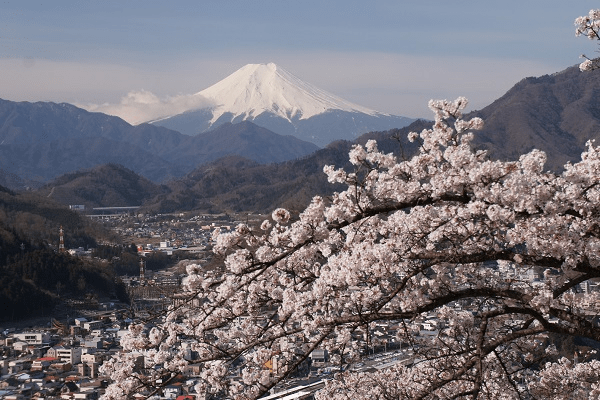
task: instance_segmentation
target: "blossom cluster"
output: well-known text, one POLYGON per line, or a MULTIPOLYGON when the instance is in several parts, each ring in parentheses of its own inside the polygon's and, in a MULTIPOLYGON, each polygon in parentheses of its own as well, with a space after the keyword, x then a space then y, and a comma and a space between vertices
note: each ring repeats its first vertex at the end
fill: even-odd
MULTIPOLYGON (((600 40, 600 10, 596 9, 591 9, 588 14, 589 15, 577 17, 575 21, 576 31, 576 36, 585 36, 591 40, 600 40)), ((600 68, 600 58, 589 58, 583 54, 581 57, 585 59, 579 66, 581 71, 591 71, 600 68)))
MULTIPOLYGON (((420 145, 415 155, 405 161, 379 151, 375 140, 352 148, 349 157, 356 170, 352 172, 330 166, 323 168, 330 181, 348 185, 329 199, 317 196, 299 216, 279 208, 257 228, 242 224, 230 233, 216 232, 214 251, 224 259, 225 272, 218 278, 204 278, 200 266, 188 265, 184 300, 172 306, 163 320, 150 329, 135 325, 122 343, 125 351, 103 369, 113 380, 108 398, 115 398, 170 381, 191 362, 203 367, 196 390, 205 394, 239 399, 258 398, 297 370, 316 348, 327 349, 343 372, 325 386, 317 398, 348 399, 396 398, 511 398, 544 397, 569 366, 548 349, 547 335, 578 336, 600 341, 600 330, 588 317, 598 310, 595 302, 574 292, 578 284, 600 277, 600 149, 590 142, 579 163, 566 165, 561 175, 544 171, 545 153, 535 150, 514 161, 491 161, 484 152, 471 149, 472 131, 483 126, 480 118, 463 120, 466 98, 429 102, 436 118, 432 128, 408 135, 420 145), (397 340, 411 346, 415 355, 412 366, 398 366, 377 372, 352 372, 346 368, 359 359, 372 325, 378 323, 395 324, 397 340), (433 312, 442 323, 436 337, 422 337, 410 326, 416 319, 433 312), (143 354, 147 369, 137 372, 131 354, 143 354), (539 280, 523 278, 531 270, 546 271, 539 280), (238 369, 239 380, 230 377, 238 369), (192 361, 187 354, 197 354, 192 361)), ((599 369, 593 360, 581 360, 577 369, 567 371, 574 377, 583 376, 591 383, 581 392, 590 395, 598 392, 599 369)))

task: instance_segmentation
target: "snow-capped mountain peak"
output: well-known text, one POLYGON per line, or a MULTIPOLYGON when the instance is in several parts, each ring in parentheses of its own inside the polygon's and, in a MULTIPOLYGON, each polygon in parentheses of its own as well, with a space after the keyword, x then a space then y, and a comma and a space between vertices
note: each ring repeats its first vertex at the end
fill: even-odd
POLYGON ((352 112, 358 112, 370 115, 387 115, 352 103, 338 97, 303 81, 292 74, 273 63, 265 64, 247 64, 224 79, 197 94, 213 101, 216 105, 213 109, 212 124, 216 121, 225 113, 232 113, 232 118, 252 119, 266 112, 271 113, 290 121, 294 119, 302 120, 333 110, 352 112))
POLYGON ((409 118, 381 113, 352 103, 305 82, 273 63, 265 64, 248 64, 212 86, 193 95, 199 101, 191 101, 192 104, 205 103, 206 107, 188 109, 184 112, 154 121, 153 124, 166 127, 188 135, 198 135, 220 126, 225 123, 237 123, 247 120, 282 135, 291 135, 322 147, 336 140, 354 140, 357 136, 370 131, 379 131, 403 127, 413 121, 409 118))

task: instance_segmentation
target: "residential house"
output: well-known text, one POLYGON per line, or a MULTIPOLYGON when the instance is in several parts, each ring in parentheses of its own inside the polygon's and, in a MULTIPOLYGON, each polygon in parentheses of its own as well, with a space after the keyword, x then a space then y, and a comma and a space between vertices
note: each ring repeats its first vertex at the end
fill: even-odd
POLYGON ((81 362, 82 349, 79 347, 74 347, 56 346, 49 349, 46 355, 48 357, 55 357, 66 363, 73 365, 77 364, 81 362))

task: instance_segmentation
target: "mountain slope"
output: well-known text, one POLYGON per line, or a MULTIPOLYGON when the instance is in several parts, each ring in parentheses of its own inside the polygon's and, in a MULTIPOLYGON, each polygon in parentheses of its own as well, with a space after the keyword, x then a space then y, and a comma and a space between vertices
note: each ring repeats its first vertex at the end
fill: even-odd
POLYGON ((475 144, 488 150, 491 157, 503 159, 515 159, 520 155, 535 148, 545 151, 548 157, 547 167, 557 171, 568 161, 578 161, 587 140, 600 138, 600 76, 599 71, 581 72, 577 65, 555 74, 523 79, 500 98, 481 110, 471 113, 470 116, 480 116, 485 120, 484 129, 476 134, 475 144))
POLYGON ((0 186, 13 189, 14 190, 21 191, 42 186, 43 185, 39 182, 25 179, 13 173, 7 172, 0 169, 0 186))
POLYGON ((193 166, 197 166, 228 155, 239 155, 264 164, 289 160, 307 155, 319 149, 315 144, 303 141, 292 136, 279 135, 267 129, 256 125, 248 121, 244 121, 236 124, 227 123, 220 126, 214 130, 195 136, 182 135, 173 139, 169 146, 164 143, 165 138, 161 132, 158 137, 146 129, 139 133, 134 130, 128 140, 132 141, 141 148, 159 155, 168 161, 193 166))
MULTIPOLYGON (((130 137, 133 131, 156 131, 155 136, 166 138, 176 135, 183 136, 179 133, 145 124, 136 128, 119 118, 99 113, 91 113, 69 104, 64 103, 58 104, 50 102, 13 102, 0 99, 0 169, 27 179, 43 182, 63 174, 84 168, 90 168, 98 164, 113 163, 122 164, 153 180, 160 181, 185 174, 195 166, 182 165, 164 159, 135 145, 130 137)), ((163 143, 161 148, 168 147, 163 143)))
POLYGON ((56 140, 64 140, 73 138, 96 137, 102 137, 114 140, 120 140, 128 129, 132 126, 120 118, 98 113, 91 113, 67 103, 37 102, 33 103, 27 102, 14 102, 0 99, 0 145, 17 144, 28 144, 42 142, 46 143, 56 140))
POLYGON ((360 134, 370 131, 403 127, 413 121, 407 118, 385 114, 349 102, 303 81, 273 63, 267 64, 248 64, 224 79, 197 94, 210 100, 215 106, 198 110, 193 110, 152 122, 153 124, 177 130, 188 135, 193 135, 207 131, 227 122, 238 122, 248 120, 282 135, 293 135, 297 138, 323 146, 335 140, 344 139, 354 140, 360 134))
POLYGON ((104 264, 56 251, 59 246, 59 227, 64 227, 64 242, 66 248, 80 247, 96 247, 97 241, 112 242, 116 239, 113 234, 92 220, 49 199, 30 192, 14 193, 0 186, 0 305, 0 321, 12 321, 37 315, 46 316, 52 315, 53 307, 66 297, 105 296, 115 296, 117 287, 124 288, 115 279, 113 272, 104 264))
POLYGON ((38 194, 55 200, 63 204, 84 204, 88 210, 94 207, 119 206, 139 206, 146 200, 167 192, 167 187, 157 185, 123 166, 115 164, 108 164, 99 166, 87 171, 81 171, 64 175, 52 181, 37 190, 38 194))
MULTIPOLYGON (((188 210, 200 210, 204 212, 239 212, 246 211, 267 213, 278 207, 284 207, 297 211, 304 209, 314 195, 328 196, 343 187, 329 183, 322 167, 328 164, 353 170, 348 158, 348 153, 354 142, 346 141, 338 141, 304 158, 270 165, 261 165, 240 157, 227 157, 199 167, 181 179, 167 183, 171 193, 161 195, 146 203, 145 210, 155 212, 168 212, 188 210)), ((431 122, 417 121, 409 127, 383 132, 375 132, 363 135, 355 142, 363 144, 370 139, 376 139, 379 147, 382 151, 409 155, 416 150, 416 144, 408 142, 406 138, 410 130, 420 130, 431 126, 431 122)))
POLYGON ((145 151, 129 143, 100 137, 94 138, 84 137, 79 139, 57 140, 47 143, 42 142, 27 144, 0 145, 0 169, 34 181, 45 182, 58 176, 82 169, 92 168, 97 165, 109 163, 121 164, 148 178, 158 182, 177 177, 183 176, 187 171, 192 170, 191 166, 179 165, 165 160, 155 154, 145 151))

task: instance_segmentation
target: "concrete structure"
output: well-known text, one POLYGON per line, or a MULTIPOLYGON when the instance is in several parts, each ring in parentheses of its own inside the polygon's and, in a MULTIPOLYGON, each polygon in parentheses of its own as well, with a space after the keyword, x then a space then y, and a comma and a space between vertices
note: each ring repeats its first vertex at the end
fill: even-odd
POLYGON ((84 347, 94 349, 101 349, 103 346, 103 342, 102 338, 96 337, 93 338, 88 340, 87 339, 84 343, 84 347))
POLYGON ((99 355, 95 354, 88 353, 86 354, 82 354, 81 358, 81 362, 84 363, 90 364, 92 363, 96 363, 101 364, 103 359, 103 357, 99 355))
POLYGON ((48 357, 55 357, 66 363, 73 365, 77 364, 81 362, 82 350, 80 347, 72 347, 56 346, 49 349, 46 355, 48 357))
POLYGON ((329 361, 329 355, 327 350, 323 349, 314 349, 310 355, 310 358, 312 362, 312 365, 316 367, 323 366, 329 361))
POLYGON ((77 365, 78 373, 80 376, 85 377, 97 378, 99 374, 99 364, 94 362, 90 363, 81 363, 77 365))
POLYGON ((103 327, 104 323, 101 321, 90 321, 88 322, 84 322, 82 327, 89 332, 100 328, 103 327))
POLYGON ((51 336, 49 332, 25 332, 23 333, 17 333, 13 334, 14 341, 18 341, 25 342, 29 344, 39 345, 44 344, 49 344, 51 340, 51 336))

